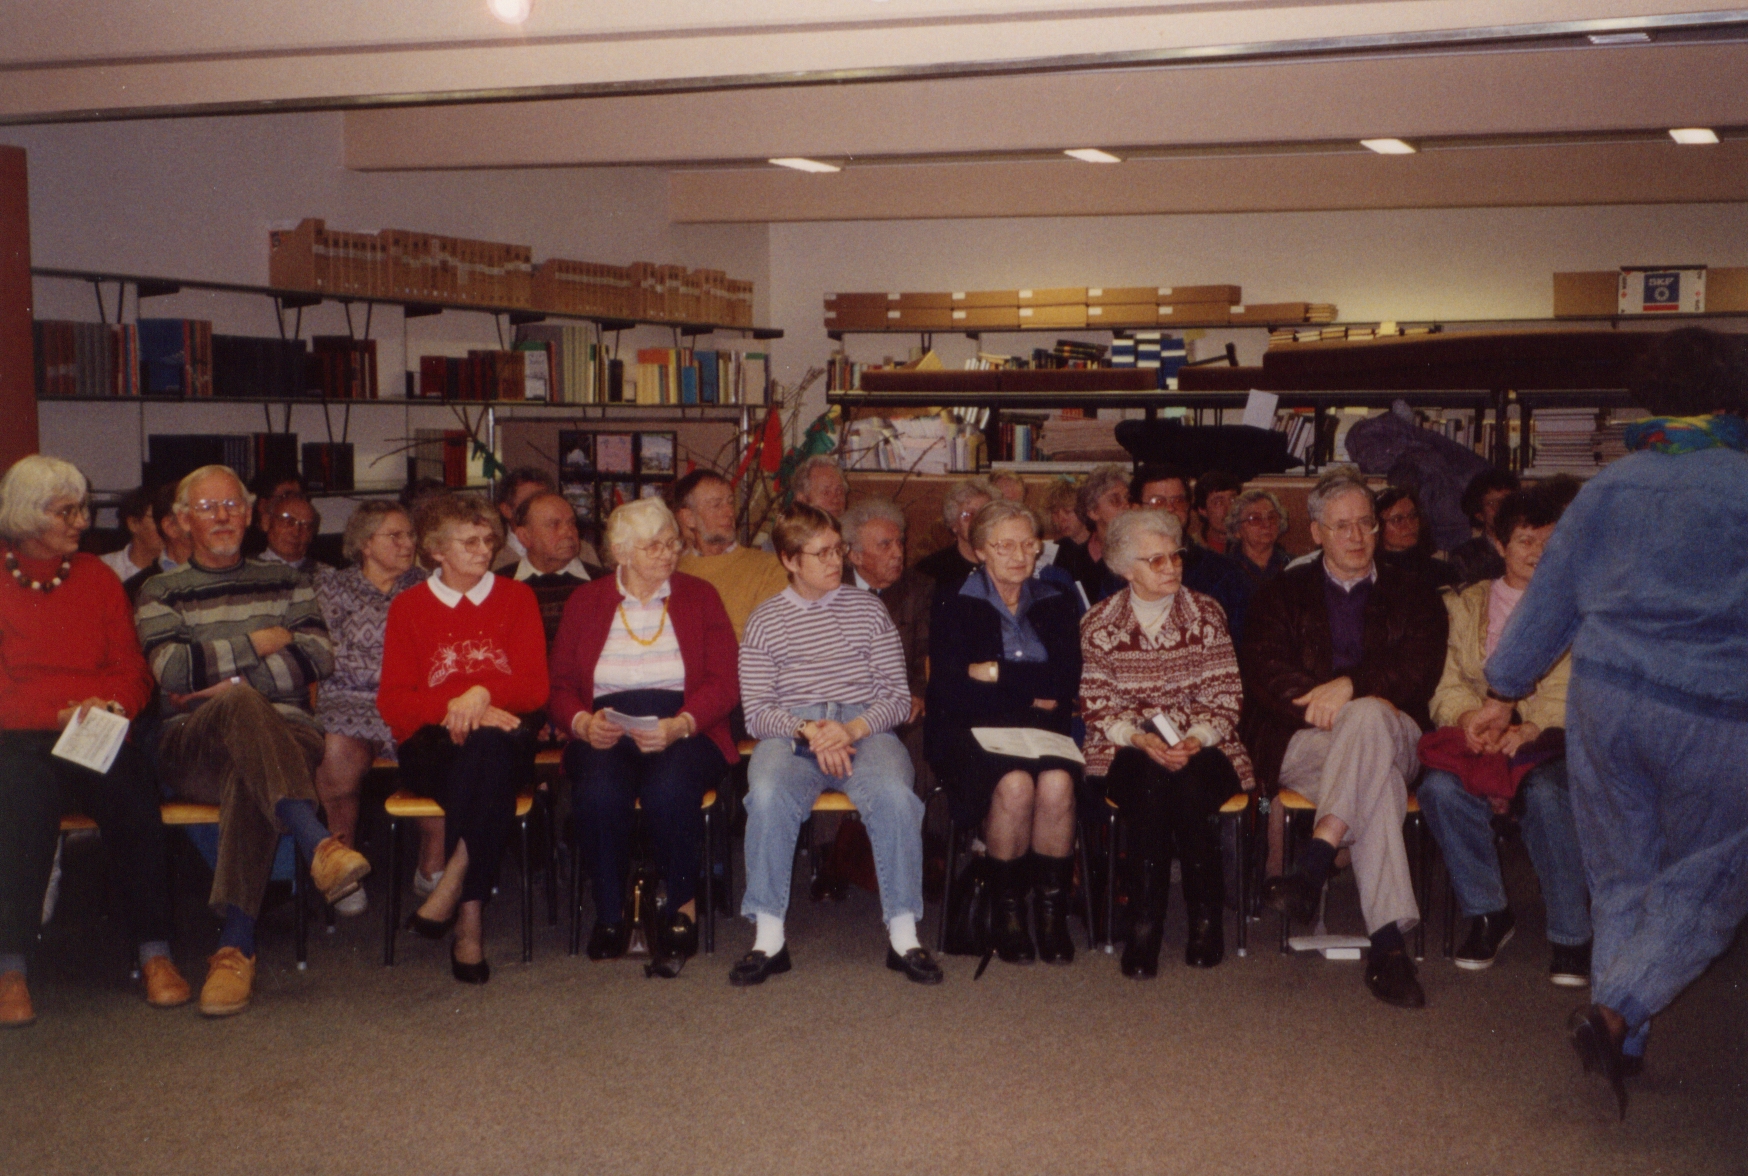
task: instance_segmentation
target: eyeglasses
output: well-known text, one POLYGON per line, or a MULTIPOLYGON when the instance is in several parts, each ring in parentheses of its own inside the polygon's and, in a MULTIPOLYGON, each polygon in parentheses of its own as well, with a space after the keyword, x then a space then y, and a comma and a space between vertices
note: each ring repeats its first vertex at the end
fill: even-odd
POLYGON ((75 520, 84 519, 89 520, 91 516, 90 508, 86 503, 80 502, 50 511, 51 515, 67 525, 73 525, 75 520))
POLYGON ((1266 524, 1270 526, 1278 526, 1280 515, 1270 512, 1246 515, 1238 520, 1240 525, 1247 526, 1261 524, 1266 524))
POLYGON ((289 513, 279 513, 272 517, 276 523, 302 531, 313 532, 316 525, 314 520, 300 518, 289 513))
POLYGON ((671 538, 666 540, 657 540, 637 545, 635 549, 638 553, 648 558, 658 558, 664 555, 671 555, 678 554, 682 549, 682 545, 678 539, 671 538))
POLYGON ((1142 505, 1149 507, 1164 507, 1170 509, 1181 508, 1189 502, 1188 497, 1182 494, 1174 495, 1150 495, 1143 499, 1142 505))
POLYGON ((1005 559, 1021 556, 1029 558, 1037 554, 1042 548, 1041 543, 1036 540, 1019 541, 1006 540, 987 544, 986 549, 1005 559))
POLYGON ((1383 525, 1398 526, 1419 521, 1418 513, 1411 509, 1406 511, 1383 515, 1382 519, 1383 525))
POLYGON ((1184 553, 1181 549, 1171 552, 1137 560, 1149 567, 1154 574, 1162 575, 1170 568, 1182 568, 1184 561, 1184 553))
POLYGON ((247 508, 245 503, 237 499, 209 500, 202 499, 189 504, 189 511, 196 516, 205 519, 215 518, 222 514, 227 515, 236 515, 244 513, 247 508))
POLYGON ((1379 524, 1377 519, 1373 517, 1326 525, 1325 529, 1338 536, 1359 535, 1376 535, 1379 530, 1379 524))
POLYGON ((815 551, 803 550, 798 553, 804 556, 811 556, 827 564, 843 561, 847 550, 841 543, 815 551))

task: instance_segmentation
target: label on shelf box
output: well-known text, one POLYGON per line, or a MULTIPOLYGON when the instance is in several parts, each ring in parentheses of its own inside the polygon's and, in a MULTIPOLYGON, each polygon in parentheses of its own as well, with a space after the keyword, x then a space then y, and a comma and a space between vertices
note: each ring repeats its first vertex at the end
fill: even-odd
POLYGON ((1694 267, 1622 267, 1618 290, 1618 314, 1703 313, 1705 309, 1706 266, 1694 267))

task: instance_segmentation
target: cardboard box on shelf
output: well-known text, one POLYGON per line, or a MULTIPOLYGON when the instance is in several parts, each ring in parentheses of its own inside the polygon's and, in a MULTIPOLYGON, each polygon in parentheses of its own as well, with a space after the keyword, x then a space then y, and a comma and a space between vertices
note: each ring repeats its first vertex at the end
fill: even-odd
POLYGON ((1739 267, 1711 268, 1708 273, 1706 298, 1708 312, 1748 312, 1748 268, 1739 267))
POLYGON ((917 309, 951 309, 954 305, 951 292, 902 292, 897 295, 896 308, 908 310, 917 309))
POLYGON ((1101 305, 1110 306, 1116 305, 1127 306, 1146 304, 1156 304, 1158 300, 1157 288, 1153 287, 1099 288, 1095 287, 1086 290, 1086 301, 1089 307, 1101 305))
POLYGON ((953 327, 952 310, 945 308, 902 308, 890 309, 886 312, 887 326, 891 328, 924 330, 947 329, 953 327))
POLYGON ((1706 293, 1707 269, 1703 266, 1679 267, 1657 267, 1623 266, 1619 277, 1617 311, 1624 315, 1644 315, 1702 313, 1708 309, 1706 293))
POLYGON ((1087 327, 1121 328, 1126 327, 1152 327, 1158 323, 1156 304, 1150 302, 1134 304, 1116 304, 1088 305, 1086 309, 1087 327))
POLYGON ((1020 324, 1019 309, 1012 307, 970 307, 951 311, 952 327, 970 329, 1017 329, 1020 324))
POLYGON ((1235 306, 1242 301, 1242 291, 1239 285, 1206 285, 1202 286, 1160 286, 1155 289, 1155 302, 1161 304, 1172 304, 1214 302, 1235 306))
POLYGON ((1233 323, 1249 322, 1260 323, 1285 322, 1295 323, 1312 321, 1310 317, 1311 304, 1300 302, 1235 305, 1228 308, 1228 322, 1233 323))
POLYGON ((1605 316, 1617 313, 1619 271, 1553 273, 1553 317, 1576 317, 1605 316))
POLYGON ((883 307, 878 310, 852 309, 827 309, 824 316, 824 324, 828 330, 879 330, 888 327, 887 310, 883 307))
POLYGON ((1018 309, 1020 327, 1063 329, 1084 329, 1087 325, 1087 309, 1084 304, 1070 305, 1042 306, 1023 306, 1018 309))
POLYGON ((1018 291, 1018 302, 1021 307, 1032 307, 1085 305, 1087 301, 1087 288, 1074 288, 1022 289, 1018 291))
POLYGON ((1226 325, 1229 321, 1229 307, 1225 303, 1192 302, 1188 303, 1157 304, 1155 326, 1203 326, 1226 325))
POLYGON ((876 311, 883 312, 887 309, 897 306, 900 297, 897 293, 874 292, 861 292, 857 293, 826 293, 825 298, 825 308, 829 311, 876 311))
POLYGON ((1019 307, 1018 290, 1006 290, 1004 291, 960 291, 951 293, 951 304, 953 308, 961 309, 975 307, 1019 307))

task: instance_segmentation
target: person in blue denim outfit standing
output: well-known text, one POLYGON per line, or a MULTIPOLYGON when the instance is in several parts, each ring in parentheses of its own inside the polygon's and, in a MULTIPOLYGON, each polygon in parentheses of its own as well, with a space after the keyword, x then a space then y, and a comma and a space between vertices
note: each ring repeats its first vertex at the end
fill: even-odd
POLYGON ((729 981, 739 987, 755 985, 792 967, 784 930, 798 831, 818 796, 827 789, 842 790, 854 804, 869 835, 889 941, 886 966, 919 984, 940 983, 943 973, 917 939, 916 926, 922 915, 922 802, 913 791, 914 768, 903 744, 891 731, 909 719, 912 704, 901 640, 884 604, 874 594, 841 585, 845 551, 837 521, 816 507, 799 503, 777 521, 772 538, 790 585, 755 609, 747 623, 740 652, 739 673, 747 731, 759 741, 749 764, 745 848, 746 888, 741 912, 757 925, 754 948, 733 967, 729 981))
POLYGON ((1634 402, 1658 416, 1627 427, 1628 455, 1597 475, 1567 510, 1486 668, 1489 700, 1464 725, 1476 738, 1493 738, 1507 727, 1512 706, 1570 645, 1573 668, 1568 704, 1567 750, 1574 808, 1592 898, 1594 1003, 1574 1014, 1568 1027, 1586 1070, 1607 1078, 1624 1118, 1628 1096, 1624 1080, 1638 1071, 1651 1018, 1666 1006, 1728 946, 1748 908, 1748 574, 1748 397, 1748 372, 1740 337, 1688 328, 1668 334, 1649 351, 1634 378, 1634 402))

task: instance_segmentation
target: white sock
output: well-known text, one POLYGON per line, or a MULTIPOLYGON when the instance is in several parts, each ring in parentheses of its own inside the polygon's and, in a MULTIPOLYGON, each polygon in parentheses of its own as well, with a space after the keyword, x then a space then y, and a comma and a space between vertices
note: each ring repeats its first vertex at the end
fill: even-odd
POLYGON ((768 956, 775 956, 785 945, 784 920, 779 917, 762 913, 756 914, 756 936, 752 950, 762 952, 768 956))
POLYGON ((917 936, 916 927, 917 921, 915 915, 905 914, 893 918, 888 924, 889 937, 892 948, 901 956, 921 946, 917 936))

